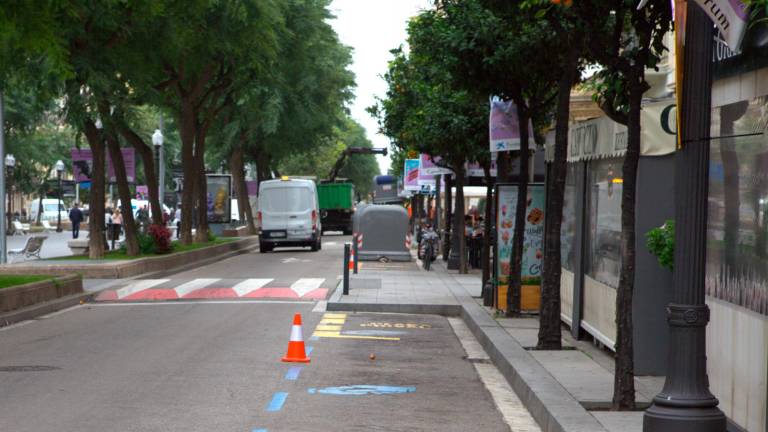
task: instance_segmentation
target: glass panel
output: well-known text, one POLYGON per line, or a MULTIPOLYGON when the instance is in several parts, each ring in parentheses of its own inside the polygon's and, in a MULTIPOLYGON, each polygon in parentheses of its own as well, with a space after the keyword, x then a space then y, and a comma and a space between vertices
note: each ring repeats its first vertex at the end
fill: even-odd
MULTIPOLYGON (((708 212, 706 288, 709 295, 735 304, 768 316, 768 230, 766 222, 766 211, 768 207, 768 140, 764 134, 757 135, 711 139, 708 212)), ((765 127, 768 114, 765 97, 748 102, 738 102, 713 110, 713 132, 726 137, 736 134, 752 133, 765 127)))
POLYGON ((589 162, 588 169, 587 191, 589 206, 589 229, 587 234, 588 250, 586 274, 598 281, 612 287, 618 287, 621 260, 620 256, 621 232, 621 200, 623 180, 621 170, 622 159, 608 159, 589 162))
POLYGON ((576 209, 577 192, 576 183, 576 176, 577 164, 568 164, 565 188, 562 220, 561 233, 561 264, 563 268, 574 271, 575 253, 576 209))

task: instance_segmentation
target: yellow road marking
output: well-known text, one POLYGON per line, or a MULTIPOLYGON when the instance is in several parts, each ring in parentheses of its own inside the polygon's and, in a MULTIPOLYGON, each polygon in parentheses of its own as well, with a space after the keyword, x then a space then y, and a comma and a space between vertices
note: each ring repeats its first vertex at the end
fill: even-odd
POLYGON ((375 340, 385 340, 398 341, 401 339, 397 337, 370 336, 351 335, 339 334, 335 334, 319 335, 315 334, 316 336, 330 338, 358 339, 375 340))
POLYGON ((345 319, 347 316, 347 314, 341 313, 325 313, 323 316, 324 319, 328 318, 331 319, 345 319))
POLYGON ((324 318, 318 323, 321 325, 342 325, 345 323, 345 319, 332 319, 324 318))
POLYGON ((316 327, 315 332, 320 331, 341 331, 342 327, 341 325, 322 325, 322 323, 316 327))

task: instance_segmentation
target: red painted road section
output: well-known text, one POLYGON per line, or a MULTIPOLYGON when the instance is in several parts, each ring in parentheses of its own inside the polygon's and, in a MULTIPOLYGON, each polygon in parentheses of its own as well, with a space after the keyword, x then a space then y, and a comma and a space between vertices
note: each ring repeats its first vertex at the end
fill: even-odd
MULTIPOLYGON (((184 296, 183 299, 196 299, 200 300, 209 299, 236 299, 240 298, 247 299, 319 300, 323 300, 327 297, 329 289, 325 288, 319 288, 309 292, 300 298, 296 292, 289 288, 270 287, 257 289, 241 297, 231 288, 202 288, 194 291, 184 296)), ((175 290, 171 289, 149 288, 132 294, 123 298, 118 298, 117 290, 107 290, 102 292, 97 295, 95 300, 100 302, 111 301, 152 301, 175 300, 179 299, 175 290)))

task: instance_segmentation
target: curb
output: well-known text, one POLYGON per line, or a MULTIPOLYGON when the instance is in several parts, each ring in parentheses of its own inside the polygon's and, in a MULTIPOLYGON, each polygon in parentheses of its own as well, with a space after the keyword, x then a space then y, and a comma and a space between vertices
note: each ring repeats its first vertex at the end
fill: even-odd
POLYGON ((518 343, 459 286, 447 285, 460 305, 386 304, 340 303, 341 295, 339 290, 328 300, 327 311, 378 312, 391 312, 421 314, 434 314, 448 316, 460 316, 502 374, 512 387, 544 432, 606 432, 605 427, 601 424, 527 351, 518 343))
POLYGON ((93 297, 93 293, 83 293, 60 298, 3 314, 0 315, 0 328, 21 322, 35 319, 41 316, 45 315, 90 301, 93 297))

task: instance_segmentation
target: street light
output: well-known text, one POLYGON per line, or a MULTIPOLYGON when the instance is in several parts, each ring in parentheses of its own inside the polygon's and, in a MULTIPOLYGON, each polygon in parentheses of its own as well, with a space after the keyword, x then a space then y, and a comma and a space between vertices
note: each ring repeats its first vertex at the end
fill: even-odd
POLYGON ((12 186, 13 170, 14 170, 16 161, 14 156, 10 153, 5 156, 5 162, 7 181, 8 186, 9 190, 8 205, 8 211, 7 218, 8 220, 7 229, 9 233, 11 232, 12 218, 13 213, 12 208, 12 202, 13 194, 12 196, 13 184, 12 186))
POLYGON ((56 232, 62 232, 61 221, 61 210, 62 202, 61 204, 62 190, 62 176, 65 169, 64 163, 60 160, 58 160, 55 165, 56 173, 57 171, 58 187, 58 203, 57 212, 58 216, 57 227, 56 232))
POLYGON ((152 136, 152 141, 155 148, 155 156, 156 174, 158 190, 158 199, 161 208, 160 211, 162 211, 163 195, 164 191, 163 184, 163 179, 164 173, 161 166, 162 160, 162 152, 164 137, 160 129, 156 129, 152 136))

